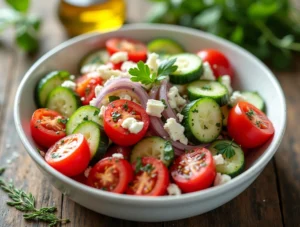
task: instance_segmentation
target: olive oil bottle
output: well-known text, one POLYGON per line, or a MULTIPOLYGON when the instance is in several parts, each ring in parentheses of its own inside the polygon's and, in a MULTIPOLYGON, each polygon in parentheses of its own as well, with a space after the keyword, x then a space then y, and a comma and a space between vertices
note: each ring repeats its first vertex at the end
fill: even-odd
POLYGON ((95 31, 107 31, 117 29, 122 26, 125 20, 125 15, 126 9, 125 4, 125 0, 61 0, 59 4, 58 11, 58 15, 67 32, 71 36, 75 36, 84 33, 95 31))

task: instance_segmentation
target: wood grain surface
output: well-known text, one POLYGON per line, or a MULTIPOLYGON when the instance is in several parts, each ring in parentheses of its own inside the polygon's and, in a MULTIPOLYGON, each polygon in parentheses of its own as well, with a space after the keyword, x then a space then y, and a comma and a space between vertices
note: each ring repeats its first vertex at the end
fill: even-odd
MULTIPOLYGON (((178 221, 159 223, 143 223, 126 221, 101 215, 82 207, 65 197, 48 182, 40 172, 27 154, 18 137, 13 122, 13 102, 17 87, 24 74, 37 58, 66 39, 64 32, 56 16, 57 1, 43 1, 33 0, 32 11, 44 17, 41 39, 41 47, 36 56, 28 56, 17 49, 13 42, 13 34, 9 32, 0 38, 0 65, 1 69, 0 82, 0 166, 7 166, 5 177, 14 181, 16 185, 33 194, 36 198, 38 207, 54 205, 58 208, 57 215, 72 221, 65 226, 87 227, 91 226, 104 227, 108 226, 139 227, 143 226, 152 227, 194 227, 229 226, 233 227, 246 226, 252 227, 256 226, 271 227, 292 226, 300 226, 300 144, 299 140, 300 129, 298 125, 300 113, 300 59, 295 60, 296 68, 291 72, 275 72, 285 93, 288 107, 288 122, 286 134, 278 151, 273 159, 254 183, 245 191, 236 198, 223 206, 208 213, 191 218, 178 221)), ((6 205, 7 196, 0 191, 0 227, 15 226, 48 226, 43 223, 24 221, 20 212, 6 205)), ((1 1, 0 7, 4 5, 1 1)))

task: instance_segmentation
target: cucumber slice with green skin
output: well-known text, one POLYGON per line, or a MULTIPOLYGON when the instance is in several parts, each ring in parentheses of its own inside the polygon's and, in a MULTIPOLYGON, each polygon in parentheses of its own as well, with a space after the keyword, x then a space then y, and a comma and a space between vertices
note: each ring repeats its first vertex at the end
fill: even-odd
POLYGON ((83 106, 77 109, 74 113, 69 119, 66 125, 66 131, 67 135, 68 135, 72 134, 76 127, 80 124, 85 121, 92 121, 100 125, 101 126, 103 126, 103 122, 101 118, 98 116, 100 112, 100 111, 97 107, 86 105, 87 106, 83 106))
POLYGON ((86 65, 95 64, 100 64, 98 65, 106 64, 109 60, 109 55, 105 48, 100 50, 94 51, 83 58, 80 64, 80 67, 82 67, 86 65))
POLYGON ((174 84, 185 84, 199 79, 203 72, 203 67, 201 58, 194 54, 188 53, 184 53, 182 54, 173 55, 172 58, 176 58, 176 63, 174 64, 178 66, 178 67, 176 71, 169 75, 170 81, 174 84))
POLYGON ((190 100, 195 100, 197 99, 206 97, 214 99, 220 106, 226 105, 228 103, 229 99, 228 91, 226 87, 220 83, 216 81, 204 80, 199 80, 189 84, 187 87, 188 92, 188 96, 190 100))
POLYGON ((64 81, 69 80, 70 80, 70 73, 66 71, 53 71, 48 74, 43 78, 40 80, 36 87, 35 92, 35 100, 38 107, 45 107, 48 96, 53 89, 61 85, 64 81))
POLYGON ((90 149, 91 155, 91 159, 90 164, 92 165, 96 163, 102 158, 106 151, 108 146, 109 140, 102 127, 98 124, 92 121, 85 121, 83 122, 77 126, 73 132, 73 134, 79 133, 83 134, 88 143, 90 149))
POLYGON ((214 157, 214 155, 216 155, 220 154, 220 150, 224 159, 224 164, 218 165, 216 165, 216 169, 218 173, 219 172, 223 174, 226 174, 232 177, 234 177, 238 175, 244 170, 245 162, 244 153, 240 147, 240 146, 233 142, 229 140, 217 140, 210 145, 209 149, 214 157), (232 157, 228 158, 226 156, 226 152, 228 152, 230 148, 231 149, 234 151, 234 155, 232 157), (222 152, 225 151, 224 153, 222 152))
POLYGON ((66 117, 69 117, 79 108, 80 104, 81 106, 79 97, 70 89, 65 87, 57 87, 51 91, 47 99, 46 106, 46 108, 57 111, 61 114, 66 117))
POLYGON ((227 126, 227 122, 230 109, 231 108, 227 105, 225 105, 221 107, 222 117, 223 119, 222 124, 223 122, 223 127, 226 127, 227 126))
POLYGON ((130 160, 132 163, 136 161, 138 157, 154 157, 160 160, 167 166, 169 166, 172 162, 174 158, 174 151, 172 146, 170 142, 160 137, 152 136, 151 137, 147 137, 138 142, 134 147, 131 154, 130 160))
POLYGON ((183 48, 180 44, 175 41, 171 39, 165 38, 158 38, 160 39, 155 39, 149 42, 147 46, 148 50, 151 52, 158 53, 156 54, 163 55, 172 55, 181 53, 185 52, 183 48))
POLYGON ((217 102, 210 98, 203 98, 194 101, 188 104, 183 110, 181 114, 185 116, 184 117, 182 123, 185 128, 185 135, 191 142, 195 144, 204 143, 208 143, 214 141, 219 135, 222 129, 222 114, 219 106, 217 102))
POLYGON ((258 92, 244 91, 240 93, 245 97, 247 101, 262 111, 266 112, 265 111, 265 103, 263 99, 259 94, 258 92))

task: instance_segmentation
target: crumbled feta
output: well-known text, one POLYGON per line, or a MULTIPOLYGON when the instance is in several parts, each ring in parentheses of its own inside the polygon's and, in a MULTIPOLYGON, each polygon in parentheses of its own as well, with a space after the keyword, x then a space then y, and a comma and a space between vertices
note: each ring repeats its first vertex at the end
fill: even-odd
POLYGON ((221 165, 225 163, 225 161, 222 155, 223 154, 217 154, 219 155, 214 155, 213 157, 215 165, 221 165))
POLYGON ((76 88, 76 83, 72 82, 74 81, 67 80, 65 81, 60 85, 63 87, 70 88, 68 89, 75 90, 76 88))
POLYGON ((131 96, 125 93, 122 93, 119 95, 120 99, 129 100, 130 102, 132 98, 131 97, 131 96))
POLYGON ((97 78, 101 76, 99 72, 94 71, 92 72, 87 73, 87 77, 90 78, 97 78))
POLYGON ((89 105, 94 106, 96 107, 97 105, 97 100, 98 99, 94 98, 89 102, 89 105))
POLYGON ((245 97, 238 91, 234 91, 230 98, 229 102, 231 106, 235 106, 238 102, 243 101, 247 101, 246 98, 247 97, 245 97))
MULTIPOLYGON (((96 66, 91 69, 93 70, 89 69, 85 70, 86 72, 83 73, 88 73, 87 76, 91 78, 100 77, 105 80, 107 80, 111 78, 112 76, 119 77, 129 77, 128 73, 123 72, 119 70, 113 70, 110 65, 96 65, 96 66)), ((84 67, 83 68, 81 71, 84 71, 84 67)))
POLYGON ((138 121, 134 118, 130 117, 128 118, 127 118, 123 121, 121 125, 124 129, 128 129, 130 133, 132 133, 136 134, 140 132, 143 128, 144 124, 144 122, 138 121))
POLYGON ((95 96, 97 97, 100 93, 103 88, 103 86, 99 85, 97 85, 94 90, 95 92, 95 96))
POLYGON ((128 72, 129 70, 129 69, 137 67, 137 64, 134 62, 130 61, 126 61, 122 64, 121 69, 121 71, 128 72))
POLYGON ((124 159, 124 158, 123 154, 119 153, 114 153, 112 156, 112 157, 120 159, 124 159))
POLYGON ((177 140, 186 145, 187 145, 188 141, 189 140, 185 137, 184 132, 185 129, 181 124, 177 123, 175 119, 173 118, 169 118, 165 124, 164 123, 164 128, 167 132, 173 141, 177 141, 177 140))
POLYGON ((90 165, 84 172, 84 175, 87 179, 92 168, 90 165))
POLYGON ((70 75, 70 79, 73 80, 75 80, 75 76, 74 75, 70 75))
POLYGON ((180 107, 184 106, 186 104, 186 100, 180 96, 179 91, 178 93, 178 88, 175 86, 174 86, 170 88, 168 94, 167 93, 169 103, 171 107, 171 108, 176 109, 180 109, 180 107))
POLYGON ((153 99, 149 99, 147 102, 147 104, 146 111, 148 115, 158 117, 160 118, 161 117, 161 113, 164 111, 165 107, 165 106, 162 101, 157 100, 153 99))
POLYGON ((208 62, 204 62, 203 65, 203 74, 200 79, 203 80, 216 80, 216 77, 214 75, 210 65, 208 62))
POLYGON ((181 191, 179 187, 177 185, 173 183, 172 183, 167 187, 167 191, 169 195, 181 195, 181 191))
POLYGON ((176 115, 178 119, 179 122, 183 122, 182 121, 184 117, 182 114, 178 113, 176 114, 178 115, 176 115))
POLYGON ((150 53, 148 56, 148 58, 146 62, 146 63, 149 67, 152 70, 150 71, 154 71, 156 72, 158 68, 158 63, 157 63, 159 55, 155 53, 150 53))
POLYGON ((217 173, 217 174, 214 181, 214 186, 216 186, 224 184, 231 180, 231 177, 230 176, 225 174, 217 173))
POLYGON ((185 94, 187 90, 187 85, 173 85, 176 86, 180 94, 185 94))
POLYGON ((230 76, 226 75, 222 76, 220 78, 221 81, 220 81, 227 89, 229 94, 231 94, 233 90, 231 86, 231 80, 230 76))
POLYGON ((98 116, 101 118, 103 118, 104 114, 106 110, 106 106, 101 106, 100 111, 98 116))
POLYGON ((128 60, 128 53, 126 52, 124 52, 120 51, 122 52, 117 52, 113 54, 110 58, 110 62, 114 63, 112 64, 117 64, 121 62, 124 62, 128 60))

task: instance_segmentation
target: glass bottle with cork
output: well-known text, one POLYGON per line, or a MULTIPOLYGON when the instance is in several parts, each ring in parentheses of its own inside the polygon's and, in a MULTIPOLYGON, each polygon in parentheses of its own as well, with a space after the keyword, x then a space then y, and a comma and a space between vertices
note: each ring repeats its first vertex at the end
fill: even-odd
POLYGON ((60 0, 58 11, 59 17, 67 32, 69 36, 74 36, 85 33, 95 31, 107 31, 117 29, 122 26, 125 20, 125 13, 126 9, 125 4, 125 0, 60 0))

